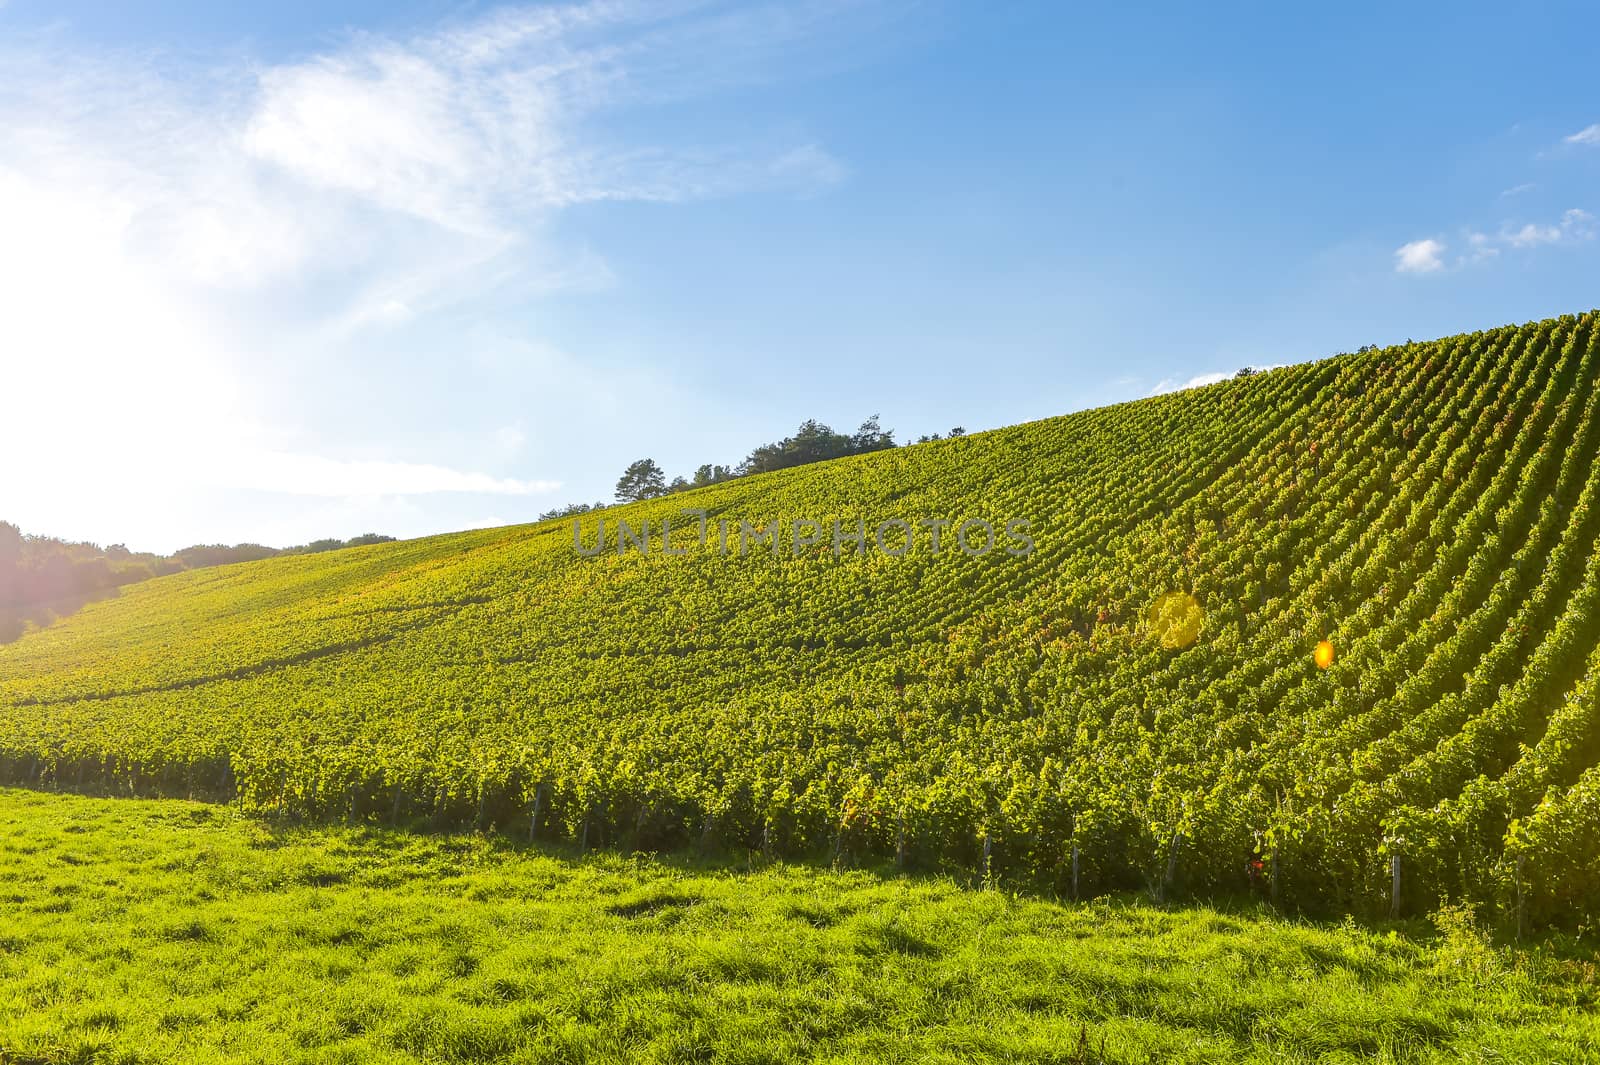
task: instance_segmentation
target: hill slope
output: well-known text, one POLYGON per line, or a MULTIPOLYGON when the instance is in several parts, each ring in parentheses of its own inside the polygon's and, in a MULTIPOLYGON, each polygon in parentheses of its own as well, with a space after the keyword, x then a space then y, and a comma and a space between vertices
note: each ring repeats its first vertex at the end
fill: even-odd
POLYGON ((1600 512, 1596 508, 1600 342, 1594 313, 1304 364, 1196 390, 977 435, 763 475, 606 512, 608 551, 584 557, 562 520, 158 578, 0 650, 0 776, 24 783, 237 795, 246 805, 318 815, 469 823, 647 847, 711 841, 784 853, 878 854, 1040 878, 1081 893, 1143 884, 1171 892, 1260 891, 1311 908, 1415 911, 1446 892, 1539 918, 1576 919, 1600 897, 1600 512), (915 524, 910 552, 832 550, 826 525, 985 519, 999 530, 995 550, 974 558, 915 524), (675 555, 616 553, 615 518, 674 526, 675 555), (1192 593, 1204 614, 1195 642, 1150 613, 1170 593, 1192 593), (780 523, 778 546, 738 553, 738 521, 780 523), (794 520, 823 523, 823 543, 793 550, 794 520), (1019 558, 1004 526, 1025 519, 1035 550, 1019 558), (704 544, 682 507, 703 507, 712 523, 704 544), (1318 669, 1312 650, 1326 638, 1336 650, 1331 668, 1318 669), (717 519, 734 523, 729 552, 718 551, 717 519))

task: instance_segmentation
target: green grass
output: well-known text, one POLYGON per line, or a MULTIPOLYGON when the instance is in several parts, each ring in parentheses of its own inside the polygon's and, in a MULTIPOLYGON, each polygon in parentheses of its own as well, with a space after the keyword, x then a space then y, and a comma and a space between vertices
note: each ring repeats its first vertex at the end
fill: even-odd
POLYGON ((777 864, 760 867, 525 849, 493 836, 405 834, 369 828, 281 828, 222 806, 167 800, 109 800, 0 790, 0 1062, 878 1061, 921 1062, 1600 1061, 1595 955, 1563 939, 1520 951, 1492 945, 1459 916, 1380 927, 1297 923, 1260 910, 1164 909, 1127 897, 1069 905, 951 882, 777 864))

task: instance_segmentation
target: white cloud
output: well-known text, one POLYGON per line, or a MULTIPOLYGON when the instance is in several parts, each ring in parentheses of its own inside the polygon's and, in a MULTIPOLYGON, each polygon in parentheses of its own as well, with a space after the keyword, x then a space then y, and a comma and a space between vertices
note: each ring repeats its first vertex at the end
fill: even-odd
POLYGON ((440 493, 464 493, 520 496, 547 493, 562 487, 559 481, 525 481, 451 469, 436 465, 386 461, 336 460, 321 456, 269 451, 259 451, 229 456, 226 465, 213 464, 209 470, 234 487, 282 494, 333 497, 370 496, 400 496, 440 493))
POLYGON ((784 184, 791 184, 805 191, 819 191, 841 183, 848 175, 848 169, 842 162, 816 144, 807 144, 782 154, 770 164, 769 169, 772 175, 784 184))
POLYGON ((1394 252, 1396 272, 1420 274, 1434 272, 1443 268, 1442 255, 1446 246, 1439 241, 1430 238, 1406 243, 1394 252))
POLYGON ((1596 123, 1564 138, 1564 143, 1591 146, 1600 145, 1600 123, 1596 123))
POLYGON ((1505 231, 1504 240, 1513 247, 1522 248, 1557 242, 1561 239, 1562 232, 1559 227, 1551 225, 1542 226, 1529 223, 1519 229, 1505 231))
POLYGON ((606 1, 566 8, 509 9, 450 31, 405 41, 371 40, 342 52, 260 72, 257 98, 239 136, 244 152, 314 186, 339 192, 471 236, 503 237, 517 214, 600 200, 674 201, 729 193, 765 183, 801 183, 808 189, 837 184, 846 168, 816 143, 804 143, 762 160, 743 149, 672 151, 654 147, 617 147, 583 135, 581 120, 625 92, 632 60, 649 69, 652 50, 671 46, 653 20, 663 12, 606 1), (621 36, 596 42, 586 33, 602 26, 621 36))
MULTIPOLYGON (((1148 395, 1153 396, 1207 386, 1237 377, 1238 371, 1229 372, 1219 371, 1197 375, 1186 380, 1172 378, 1162 379, 1148 395)), ((1251 365, 1247 367, 1252 373, 1264 373, 1283 368, 1288 364, 1278 363, 1251 365)), ((1133 379, 1119 379, 1119 383, 1124 380, 1133 379)))
POLYGON ((1155 386, 1150 395, 1155 396, 1214 384, 1230 378, 1235 375, 1225 372, 1213 372, 1195 376, 1183 381, 1176 379, 1164 379, 1155 386))
MULTIPOLYGON (((261 386, 345 374, 347 380, 448 380, 449 366, 480 354, 422 331, 452 308, 471 308, 470 321, 553 288, 603 288, 613 279, 600 252, 558 244, 550 220, 566 206, 601 200, 677 201, 758 190, 805 195, 839 183, 848 169, 812 140, 717 146, 618 143, 599 118, 610 109, 692 95, 700 84, 761 77, 794 41, 837 25, 823 5, 809 22, 759 7, 728 16, 698 6, 599 1, 562 7, 512 8, 407 39, 360 35, 326 53, 284 65, 227 61, 207 68, 132 53, 100 54, 61 42, 56 29, 0 45, 0 379, 7 395, 6 429, 16 439, 41 441, 26 461, 0 468, 0 500, 38 531, 133 540, 140 520, 152 546, 225 534, 173 530, 182 513, 211 519, 215 486, 321 498, 450 492, 517 496, 550 490, 557 482, 514 468, 525 452, 501 437, 499 453, 428 453, 449 434, 404 433, 381 415, 309 423, 296 396, 264 397, 261 386), (717 73, 704 74, 706 54, 716 54, 717 73)), ((604 372, 570 361, 538 384, 554 408, 576 393, 604 395, 604 372)), ((353 511, 278 501, 273 506, 318 523, 353 511)), ((334 532, 284 520, 274 527, 286 541, 334 532)))
POLYGON ((1561 224, 1564 234, 1572 239, 1579 240, 1593 239, 1597 234, 1596 218, 1586 210, 1574 208, 1569 210, 1564 213, 1561 224))
POLYGON ((1503 190, 1499 195, 1503 198, 1507 198, 1519 195, 1535 190, 1538 186, 1534 183, 1523 183, 1503 190))
MULTIPOLYGON (((1462 235, 1467 249, 1453 259, 1452 266, 1474 265, 1496 258, 1506 249, 1527 250, 1547 245, 1576 243, 1593 239, 1600 231, 1594 216, 1582 208, 1568 209, 1555 223, 1507 223, 1493 236, 1480 231, 1468 230, 1462 235)), ((1396 271, 1404 273, 1432 273, 1444 268, 1445 243, 1434 239, 1426 239, 1405 244, 1394 253, 1396 271)))
POLYGON ((1565 212, 1558 224, 1539 225, 1530 223, 1514 229, 1508 228, 1502 234, 1503 240, 1514 248, 1528 248, 1546 244, 1591 240, 1596 234, 1595 217, 1585 210, 1574 208, 1565 212))
POLYGON ((515 454, 523 448, 527 441, 526 431, 519 425, 508 425, 498 428, 493 435, 494 443, 499 450, 507 454, 515 454))

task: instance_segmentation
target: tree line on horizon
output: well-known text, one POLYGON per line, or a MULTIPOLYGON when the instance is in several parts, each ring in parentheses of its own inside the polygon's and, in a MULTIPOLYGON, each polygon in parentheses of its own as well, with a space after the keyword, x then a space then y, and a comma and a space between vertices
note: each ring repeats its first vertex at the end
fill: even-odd
POLYGON ((313 554, 342 548, 393 541, 395 537, 371 533, 344 540, 328 538, 286 548, 274 548, 256 543, 193 545, 167 555, 150 552, 136 552, 119 543, 103 547, 93 542, 78 542, 42 535, 24 534, 16 524, 0 520, 0 644, 18 638, 30 622, 43 623, 130 584, 171 573, 292 554, 313 554))
MULTIPOLYGON (((664 470, 650 457, 631 462, 615 485, 614 500, 618 503, 637 502, 755 474, 897 447, 893 430, 884 430, 876 413, 864 421, 853 434, 840 433, 815 418, 802 421, 795 434, 757 447, 738 465, 702 464, 691 477, 677 476, 668 481, 664 470)), ((540 520, 574 516, 604 507, 606 503, 572 503, 541 513, 540 520)), ((925 443, 945 438, 938 433, 920 436, 916 443, 925 443)), ((965 428, 958 426, 948 432, 949 439, 965 436, 965 428)))

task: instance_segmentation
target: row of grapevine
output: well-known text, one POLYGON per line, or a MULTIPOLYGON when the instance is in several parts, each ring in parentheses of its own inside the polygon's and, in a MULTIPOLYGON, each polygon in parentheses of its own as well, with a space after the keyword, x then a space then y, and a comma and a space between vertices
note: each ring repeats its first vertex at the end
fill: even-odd
POLYGON ((729 482, 604 514, 657 529, 671 519, 677 553, 580 555, 566 521, 505 528, 187 573, 146 583, 0 650, 0 778, 33 786, 223 797, 264 813, 501 830, 599 847, 755 847, 771 854, 968 868, 1084 893, 1143 886, 1166 897, 1251 891, 1303 909, 1388 912, 1462 896, 1519 921, 1577 922, 1595 902, 1600 843, 1593 832, 1600 736, 1600 335, 1590 314, 1344 356, 1063 418, 729 482), (1028 521, 1033 553, 767 551, 721 554, 680 508, 703 510, 711 523, 986 521, 1028 521), (1204 610, 1197 640, 1174 644, 1147 624, 1150 605, 1173 591, 1191 594, 1204 610), (1327 670, 1310 653, 1325 638, 1337 649, 1327 670))

